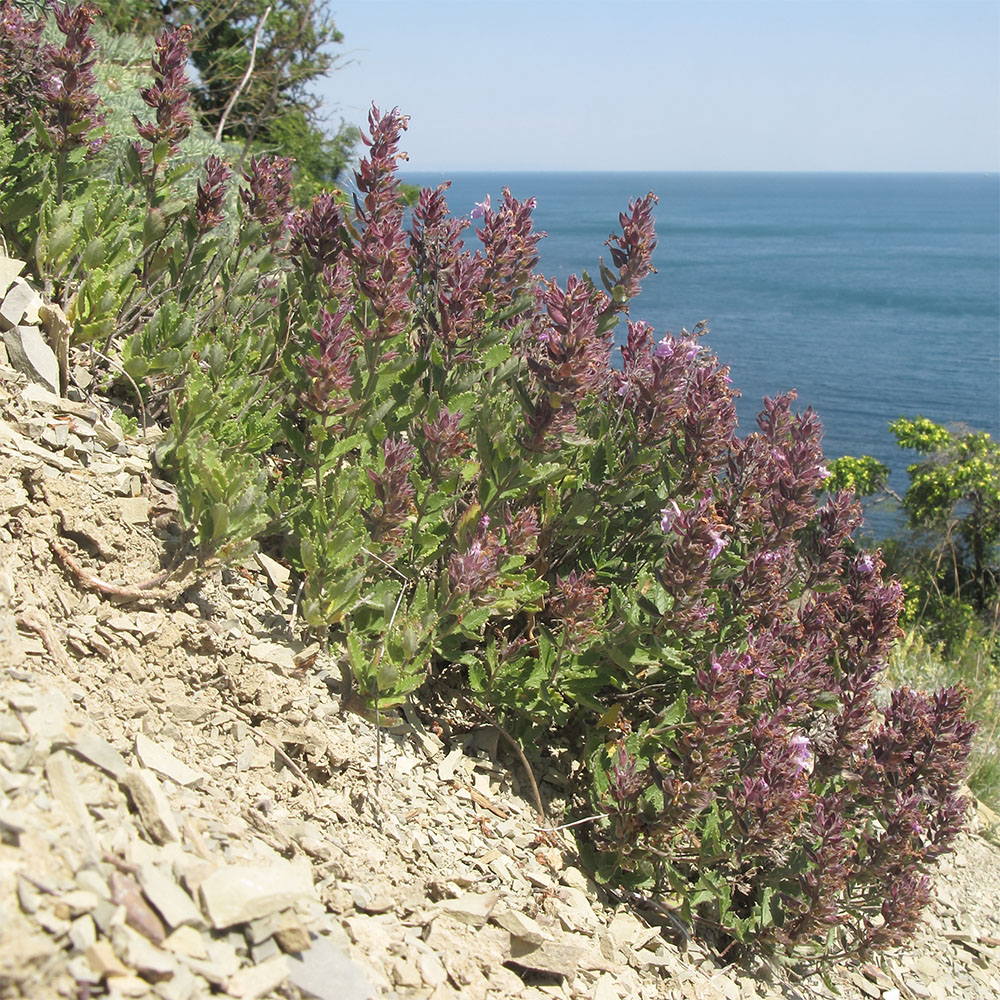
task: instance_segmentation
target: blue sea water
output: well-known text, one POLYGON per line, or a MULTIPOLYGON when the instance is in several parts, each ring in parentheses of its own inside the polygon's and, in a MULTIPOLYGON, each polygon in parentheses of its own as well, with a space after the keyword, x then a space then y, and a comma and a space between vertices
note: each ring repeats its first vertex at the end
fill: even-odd
MULTIPOLYGON (((738 411, 742 434, 754 429, 762 397, 796 388, 800 407, 813 406, 823 422, 825 455, 871 454, 890 466, 896 491, 906 490, 905 466, 913 456, 896 448, 887 426, 896 417, 922 415, 939 422, 966 424, 1000 437, 1000 178, 995 174, 887 174, 581 173, 515 173, 405 174, 406 181, 424 186, 453 181, 447 197, 453 215, 464 215, 489 192, 495 203, 504 184, 519 198, 536 197, 535 225, 549 235, 540 245, 542 274, 562 279, 583 269, 597 275, 597 260, 629 199, 653 191, 658 195, 656 268, 630 312, 661 331, 677 332, 705 318, 711 330, 705 341, 730 369, 734 385, 742 391, 738 411)), ((890 514, 869 517, 879 534, 893 525, 890 514)))

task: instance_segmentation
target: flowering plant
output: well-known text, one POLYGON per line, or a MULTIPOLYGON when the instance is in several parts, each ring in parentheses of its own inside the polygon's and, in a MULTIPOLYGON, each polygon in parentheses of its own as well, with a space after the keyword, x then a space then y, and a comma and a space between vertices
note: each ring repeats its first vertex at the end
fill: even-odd
MULTIPOLYGON (((681 918, 727 942, 827 958, 884 947, 910 933, 926 896, 929 865, 955 838, 965 807, 957 793, 971 735, 956 689, 929 696, 902 689, 881 707, 875 696, 900 609, 899 586, 883 580, 880 555, 856 551, 850 538, 861 516, 850 492, 828 492, 817 417, 794 409, 794 392, 765 401, 754 432, 739 436, 729 371, 700 343, 706 327, 660 336, 630 313, 632 300, 653 268, 655 195, 646 194, 622 212, 597 276, 541 279, 532 200, 485 198, 466 216, 450 217, 444 187, 422 192, 407 226, 397 172, 406 117, 372 107, 353 205, 332 192, 293 212, 286 159, 251 157, 237 198, 226 198, 230 170, 217 154, 182 198, 178 144, 189 125, 183 97, 183 33, 158 40, 153 84, 142 94, 157 121, 137 124, 148 147, 120 168, 145 182, 132 200, 85 173, 74 190, 30 189, 48 206, 40 218, 18 214, 12 238, 43 247, 38 266, 65 290, 77 341, 95 336, 91 315, 149 402, 169 398, 170 430, 156 457, 176 478, 187 544, 202 563, 243 556, 263 532, 280 539, 301 584, 301 621, 343 652, 346 704, 388 709, 425 684, 466 692, 509 731, 538 748, 557 733, 582 762, 575 796, 598 819, 579 829, 593 869, 601 880, 675 894, 681 918), (95 274, 108 284, 106 303, 85 290, 95 274), (63 227, 55 249, 49 217, 63 227)), ((0 209, 25 195, 4 187, 0 209)))

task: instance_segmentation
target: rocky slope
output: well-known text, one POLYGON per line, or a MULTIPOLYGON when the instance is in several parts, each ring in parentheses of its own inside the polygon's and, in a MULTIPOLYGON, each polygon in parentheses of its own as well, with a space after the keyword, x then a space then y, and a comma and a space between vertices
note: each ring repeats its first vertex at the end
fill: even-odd
MULTIPOLYGON (((180 1000, 205 997, 359 1000, 368 997, 431 998, 799 998, 833 995, 817 978, 801 982, 782 969, 726 966, 655 908, 629 907, 599 890, 579 867, 571 830, 542 830, 518 766, 490 727, 408 712, 373 723, 340 709, 339 672, 295 627, 288 569, 263 555, 179 591, 140 587, 156 576, 176 531, 174 492, 153 472, 148 455, 157 430, 126 439, 100 398, 63 399, 0 363, 0 997, 135 997, 180 1000)), ((993 815, 981 806, 957 852, 941 866, 936 903, 912 947, 873 966, 844 965, 832 974, 844 997, 988 1000, 1000 995, 1000 859, 993 815)), ((539 775, 551 825, 558 825, 565 782, 554 759, 539 775)))

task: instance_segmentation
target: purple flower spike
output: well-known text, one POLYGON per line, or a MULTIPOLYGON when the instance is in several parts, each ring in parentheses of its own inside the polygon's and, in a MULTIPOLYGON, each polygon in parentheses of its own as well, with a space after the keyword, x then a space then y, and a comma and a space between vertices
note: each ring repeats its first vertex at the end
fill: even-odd
POLYGON ((94 70, 96 44, 88 32, 100 12, 96 5, 85 1, 72 9, 68 4, 54 7, 54 14, 59 30, 67 37, 63 47, 46 46, 44 56, 49 68, 48 79, 42 83, 42 96, 49 109, 45 119, 46 131, 59 151, 88 144, 94 146, 92 132, 104 127, 104 115, 99 111, 101 102, 95 90, 97 81, 94 70))
POLYGON ((218 226, 224 219, 223 206, 226 184, 231 175, 228 166, 215 155, 210 155, 205 163, 205 180, 198 182, 195 209, 196 226, 199 233, 204 233, 218 226))
POLYGON ((152 67, 156 75, 152 86, 140 90, 143 101, 156 112, 156 121, 143 123, 133 114, 133 119, 137 133, 153 147, 165 141, 171 153, 176 153, 180 142, 190 133, 192 120, 188 104, 188 81, 186 70, 189 54, 190 26, 184 26, 166 31, 156 37, 152 67))

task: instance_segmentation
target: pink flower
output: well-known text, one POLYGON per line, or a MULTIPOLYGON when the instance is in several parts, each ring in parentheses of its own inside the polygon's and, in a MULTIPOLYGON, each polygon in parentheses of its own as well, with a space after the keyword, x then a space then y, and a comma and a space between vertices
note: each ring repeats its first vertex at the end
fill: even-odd
POLYGON ((675 501, 671 501, 669 505, 661 510, 661 519, 660 523, 661 529, 665 535, 671 531, 675 517, 681 513, 675 501))
POLYGON ((679 339, 667 334, 656 346, 653 357, 660 358, 670 358, 678 355, 689 361, 693 360, 698 356, 700 348, 696 340, 692 339, 679 339))
POLYGON ((797 769, 802 772, 811 773, 813 769, 813 756, 810 743, 807 737, 801 733, 797 733, 788 741, 792 751, 793 761, 797 769))
POLYGON ((490 194, 487 194, 483 201, 475 204, 470 214, 470 219, 477 219, 484 218, 491 208, 490 194))
POLYGON ((711 560, 715 559, 727 545, 727 541, 717 532, 713 531, 709 531, 709 536, 712 540, 712 544, 709 550, 708 557, 711 560))

